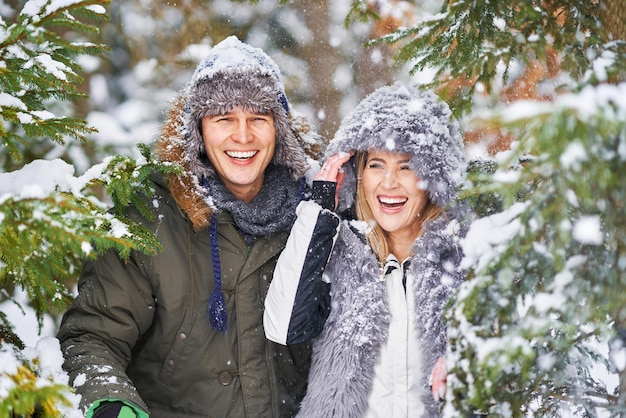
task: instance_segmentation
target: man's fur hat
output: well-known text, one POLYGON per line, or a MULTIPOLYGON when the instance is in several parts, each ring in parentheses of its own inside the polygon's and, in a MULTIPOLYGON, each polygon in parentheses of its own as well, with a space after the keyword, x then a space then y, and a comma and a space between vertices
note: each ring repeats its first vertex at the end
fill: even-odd
POLYGON ((290 119, 290 110, 278 66, 262 50, 241 42, 234 36, 230 36, 215 46, 208 55, 197 67, 189 84, 185 108, 186 117, 185 126, 189 140, 186 145, 186 152, 191 161, 191 169, 198 177, 215 175, 213 168, 206 156, 205 147, 201 133, 201 122, 204 117, 225 114, 237 107, 261 113, 272 113, 276 130, 276 145, 273 163, 290 167, 295 178, 301 177, 308 168, 304 152, 293 131, 290 119))
POLYGON ((169 175, 167 179, 171 194, 197 230, 205 228, 214 209, 199 181, 204 177, 216 177, 215 169, 207 156, 201 130, 202 117, 224 114, 237 107, 265 113, 271 112, 276 130, 276 145, 272 163, 289 168, 294 179, 302 177, 309 169, 308 157, 318 158, 322 142, 319 137, 311 128, 306 118, 291 109, 286 96, 279 69, 272 59, 260 49, 241 42, 235 36, 231 36, 214 46, 197 67, 189 83, 181 92, 171 107, 159 138, 154 147, 159 161, 180 164, 183 168, 182 174, 169 175))

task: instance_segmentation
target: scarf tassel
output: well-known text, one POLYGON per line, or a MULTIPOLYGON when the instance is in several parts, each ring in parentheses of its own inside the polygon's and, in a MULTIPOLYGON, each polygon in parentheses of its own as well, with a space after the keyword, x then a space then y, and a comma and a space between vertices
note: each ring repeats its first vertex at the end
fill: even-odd
POLYGON ((219 331, 223 334, 225 334, 227 329, 227 312, 225 304, 224 295, 221 289, 215 289, 210 299, 210 300, 207 312, 207 319, 213 329, 219 331))
POLYGON ((227 312, 224 294, 222 290, 221 281, 221 270, 219 254, 219 249, 217 239, 217 222, 216 215, 212 214, 210 221, 209 231, 211 244, 211 252, 214 277, 214 283, 215 287, 210 299, 207 309, 207 320, 213 329, 225 334, 227 329, 228 323, 227 312))

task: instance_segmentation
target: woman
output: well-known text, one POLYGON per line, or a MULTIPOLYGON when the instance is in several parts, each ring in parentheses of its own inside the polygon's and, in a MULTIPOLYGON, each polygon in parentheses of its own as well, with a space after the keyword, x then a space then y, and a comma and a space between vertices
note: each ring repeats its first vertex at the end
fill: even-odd
POLYGON ((464 278, 459 266, 461 255, 458 241, 465 230, 465 209, 456 201, 457 191, 464 178, 463 145, 459 130, 450 120, 450 109, 435 96, 398 83, 377 90, 361 102, 343 121, 327 151, 329 158, 316 178, 313 199, 300 204, 297 218, 286 247, 278 262, 265 304, 264 325, 268 339, 287 345, 314 339, 314 351, 307 392, 298 417, 438 417, 438 399, 445 390, 445 374, 433 376, 435 365, 442 369, 446 343, 445 328, 440 318, 448 299, 464 278), (336 205, 342 219, 332 211, 336 205))

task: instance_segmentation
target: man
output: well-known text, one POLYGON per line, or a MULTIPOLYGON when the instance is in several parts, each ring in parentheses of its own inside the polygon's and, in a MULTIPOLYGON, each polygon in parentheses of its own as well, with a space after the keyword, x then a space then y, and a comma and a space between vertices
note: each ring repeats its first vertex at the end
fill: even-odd
POLYGON ((296 412, 306 386, 310 354, 309 345, 284 347, 265 340, 262 322, 264 300, 277 258, 282 250, 295 216, 295 208, 302 198, 307 161, 300 139, 305 142, 308 124, 295 120, 287 102, 278 67, 265 53, 231 37, 216 45, 196 70, 192 78, 171 109, 154 151, 162 161, 181 164, 184 173, 156 179, 155 221, 148 224, 134 208, 127 215, 147 225, 158 237, 164 248, 156 257, 134 252, 128 260, 122 260, 113 251, 86 265, 79 280, 79 295, 64 316, 58 336, 65 358, 64 366, 81 398, 87 417, 288 417, 296 412))

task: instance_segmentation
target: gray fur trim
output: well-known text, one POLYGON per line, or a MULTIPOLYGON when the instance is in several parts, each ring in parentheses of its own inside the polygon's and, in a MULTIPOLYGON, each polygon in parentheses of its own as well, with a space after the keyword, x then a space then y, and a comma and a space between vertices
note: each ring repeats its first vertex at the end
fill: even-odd
POLYGON ((445 355, 447 340, 446 328, 443 322, 443 312, 449 299, 464 280, 464 273, 459 267, 462 256, 459 240, 467 229, 467 213, 464 206, 458 205, 444 215, 428 223, 422 237, 415 241, 410 265, 407 273, 417 278, 413 283, 414 305, 419 308, 414 314, 416 318, 417 333, 421 336, 420 345, 422 356, 422 395, 421 400, 425 407, 424 417, 437 417, 439 406, 432 396, 428 381, 437 360, 445 355))
MULTIPOLYGON (((368 244, 349 227, 349 222, 344 220, 325 273, 331 277, 331 312, 322 332, 315 342, 307 392, 297 418, 359 418, 365 415, 373 385, 374 372, 382 344, 387 340, 390 320, 390 311, 386 285, 380 265, 368 244)), ((421 385, 421 401, 426 409, 420 418, 434 418, 439 416, 439 405, 432 397, 428 380, 437 359, 444 356, 446 348, 446 329, 441 316, 449 299, 463 281, 464 273, 459 266, 462 256, 458 240, 463 237, 469 224, 467 208, 463 205, 457 205, 438 218, 425 224, 424 234, 414 242, 414 251, 407 274, 414 276, 412 292, 414 297, 414 317, 419 337, 418 346, 422 360, 421 385)))
POLYGON ((356 418, 363 417, 368 407, 368 401, 373 385, 374 370, 383 342, 387 340, 391 317, 386 286, 379 264, 368 244, 364 242, 344 222, 339 232, 339 236, 325 273, 333 278, 331 284, 332 306, 330 315, 321 334, 314 342, 308 389, 303 401, 297 418, 356 418))
MULTIPOLYGON (((411 87, 398 83, 390 86, 379 88, 367 97, 349 114, 345 117, 326 151, 327 156, 350 151, 364 151, 376 149, 409 154, 411 159, 411 168, 422 181, 426 182, 426 189, 435 203, 442 207, 455 200, 457 188, 462 184, 465 168, 462 137, 457 123, 451 119, 451 112, 446 103, 441 101, 433 93, 420 91, 415 87, 411 87)), ((353 204, 356 187, 356 179, 354 167, 347 164, 346 174, 339 198, 339 210, 343 211, 353 204)))

